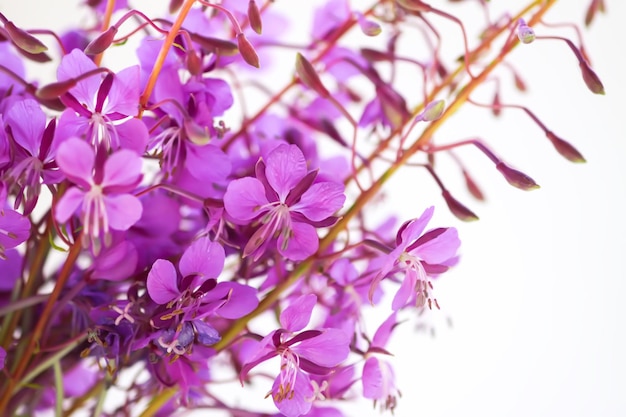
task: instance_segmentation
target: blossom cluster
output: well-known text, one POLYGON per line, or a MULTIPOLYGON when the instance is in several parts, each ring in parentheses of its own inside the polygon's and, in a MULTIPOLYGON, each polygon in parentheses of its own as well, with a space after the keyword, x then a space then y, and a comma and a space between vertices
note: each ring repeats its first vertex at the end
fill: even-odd
MULTIPOLYGON (((455 227, 429 227, 437 203, 464 222, 478 218, 445 187, 434 157, 445 152, 453 156, 473 197, 482 198, 481 191, 453 149, 470 143, 486 154, 507 182, 526 191, 538 187, 530 177, 504 163, 481 138, 435 145, 432 134, 461 104, 484 106, 497 115, 506 108, 523 109, 544 131, 557 152, 574 163, 585 160, 575 148, 548 129, 529 108, 502 103, 499 88, 490 104, 479 103, 470 96, 476 88, 492 88, 487 76, 498 77, 499 63, 519 45, 548 39, 564 41, 578 59, 583 81, 594 94, 605 92, 583 49, 568 39, 534 33, 554 2, 532 2, 528 8, 485 23, 484 31, 473 45, 460 18, 419 0, 381 0, 362 10, 345 0, 318 2, 309 44, 290 46, 281 29, 287 21, 270 0, 171 1, 166 16, 150 16, 127 1, 101 0, 82 4, 94 22, 58 34, 41 28, 19 27, 0 12, 0 373, 0 415, 31 415, 53 409, 59 416, 86 409, 97 415, 174 415, 179 409, 204 407, 222 410, 234 416, 261 415, 268 405, 235 405, 212 389, 225 381, 265 383, 275 411, 287 417, 344 415, 339 404, 362 397, 393 411, 400 395, 386 345, 405 319, 441 307, 433 292, 434 282, 459 261, 460 240, 455 227), (397 222, 393 212, 380 216, 376 198, 384 193, 387 179, 402 166, 415 166, 433 177, 443 196, 421 202, 413 217, 397 222), (443 57, 436 22, 444 18, 460 26, 464 43, 460 61, 443 57), (421 85, 412 96, 402 90, 392 73, 407 62, 421 74, 421 85), (405 37, 421 36, 428 59, 402 56, 396 48, 405 37), (281 91, 261 81, 275 66, 287 66, 292 76, 281 91), (46 84, 26 70, 51 60, 56 68, 55 80, 46 84), (248 87, 267 92, 269 99, 254 112, 245 107, 248 87), (107 53, 132 48, 121 70, 106 65, 107 53), (107 393, 113 387, 123 388, 124 400, 109 403, 107 393), (381 318, 373 328, 364 318, 373 311, 381 318), (273 56, 274 49, 288 50, 289 61, 273 56), (357 34, 357 45, 344 41, 346 34, 357 34), (504 38, 494 56, 488 46, 504 38), (446 89, 453 102, 449 107, 441 97, 446 89), (139 365, 139 377, 127 378, 139 365)), ((593 0, 588 10, 589 23, 604 2, 593 0)), ((514 71, 516 87, 525 89, 521 75, 514 71)))

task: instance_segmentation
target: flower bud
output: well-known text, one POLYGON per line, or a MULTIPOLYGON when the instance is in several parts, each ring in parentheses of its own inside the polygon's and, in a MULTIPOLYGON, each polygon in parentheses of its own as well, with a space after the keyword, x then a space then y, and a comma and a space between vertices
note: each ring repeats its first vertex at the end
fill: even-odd
POLYGON ((114 26, 110 26, 107 30, 103 32, 88 44, 84 51, 85 54, 90 55, 97 55, 104 52, 113 42, 115 36, 117 32, 117 28, 114 26))
POLYGON ((238 48, 236 44, 230 41, 217 38, 207 37, 193 33, 190 34, 193 41, 200 45, 202 49, 211 52, 216 52, 222 55, 227 56, 232 56, 237 54, 238 48))
POLYGON ((568 142, 556 136, 553 132, 547 131, 546 135, 557 151, 557 152, 570 161, 576 163, 585 163, 586 161, 582 154, 568 142))
POLYGON ((296 72, 300 78, 303 83, 308 87, 315 91, 320 97, 324 98, 328 98, 330 95, 329 91, 326 89, 313 66, 302 54, 298 52, 296 59, 296 72))
POLYGON ((507 181, 510 184, 517 188, 528 191, 540 188, 540 186, 531 178, 525 174, 508 166, 504 162, 499 162, 496 166, 497 170, 500 171, 507 181))
POLYGON ((467 171, 463 170, 463 174, 468 191, 470 192, 473 197, 480 201, 484 201, 485 197, 482 191, 478 186, 474 180, 469 174, 467 171))
POLYGON ((518 20, 517 35, 519 40, 524 44, 528 44, 534 41, 536 36, 532 28, 527 25, 523 18, 518 20))
POLYGON ((496 91, 494 95, 494 96, 492 104, 492 111, 493 115, 497 117, 501 114, 501 104, 500 95, 498 91, 496 91))
POLYGON ((437 100, 428 104, 425 108, 421 115, 421 120, 428 122, 435 121, 441 117, 445 109, 445 100, 437 100))
POLYGON ((253 46, 247 39, 243 33, 239 33, 237 36, 238 47, 239 51, 245 62, 252 66, 256 68, 260 68, 259 58, 253 46))
POLYGON ((198 75, 202 73, 202 60, 198 54, 195 50, 190 49, 186 53, 186 62, 187 68, 192 75, 198 75))
POLYGON ((250 0, 248 6, 248 17, 251 28, 258 34, 262 34, 262 24, 261 15, 255 0, 250 0))
POLYGON ((7 33, 16 46, 21 49, 29 53, 34 54, 38 54, 47 51, 48 49, 45 45, 32 35, 25 31, 17 27, 10 21, 5 21, 4 27, 7 33))
POLYGON ((59 97, 66 93, 78 83, 75 79, 68 79, 68 80, 52 83, 39 88, 36 90, 35 95, 40 99, 47 100, 51 100, 59 97))
POLYGON ((450 211, 454 215, 459 219, 467 222, 479 220, 478 216, 451 196, 448 190, 442 190, 442 195, 450 211))
POLYGON ((579 65, 581 70, 584 81, 587 86, 592 93, 604 95, 605 91, 602 83, 597 75, 585 61, 579 61, 579 65))
POLYGON ((378 23, 371 20, 366 19, 362 14, 358 14, 357 19, 358 23, 361 30, 365 35, 373 37, 378 35, 382 32, 382 28, 378 23))
POLYGON ((169 8, 169 12, 170 14, 174 14, 179 10, 182 5, 184 1, 185 0, 170 0, 169 8))

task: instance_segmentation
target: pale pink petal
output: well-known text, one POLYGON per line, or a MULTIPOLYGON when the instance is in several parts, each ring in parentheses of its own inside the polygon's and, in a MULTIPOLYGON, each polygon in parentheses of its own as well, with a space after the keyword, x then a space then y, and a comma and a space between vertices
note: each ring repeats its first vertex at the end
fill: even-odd
POLYGON ((255 178, 249 177, 239 179, 234 180, 229 184, 224 197, 224 205, 227 212, 236 222, 245 223, 268 209, 261 210, 259 209, 269 203, 265 194, 265 190, 261 182, 255 178))
POLYGON ((269 184, 279 195, 281 201, 284 201, 288 194, 307 173, 307 167, 305 158, 300 149, 295 145, 281 144, 272 151, 267 157, 265 173, 269 184))
POLYGON ((76 211, 82 204, 85 198, 85 192, 84 192, 76 187, 72 187, 65 191, 65 192, 61 198, 58 202, 55 207, 55 217, 59 223, 65 223, 76 211))
POLYGON ((106 213, 110 227, 115 230, 127 230, 140 219, 143 208, 141 203, 138 198, 129 194, 120 194, 122 195, 108 196, 104 196, 105 202, 106 213))
POLYGON ((312 406, 311 398, 314 398, 314 391, 308 376, 300 371, 296 371, 295 383, 288 388, 293 389, 293 395, 282 395, 278 394, 285 391, 285 386, 281 389, 280 385, 285 377, 283 376, 286 372, 284 368, 275 380, 272 389, 272 396, 275 405, 284 417, 297 417, 308 413, 312 406))
POLYGON ((5 122, 10 128, 16 142, 33 156, 38 157, 42 137, 46 124, 46 118, 38 103, 34 100, 26 99, 14 103, 7 112, 5 122))
POLYGON ((95 157, 94 151, 90 145, 84 141, 77 138, 70 138, 60 144, 57 151, 56 160, 58 166, 69 179, 85 188, 89 188, 92 182, 95 157))
POLYGON ((319 238, 315 228, 311 225, 307 223, 296 222, 292 222, 291 229, 293 233, 286 242, 282 233, 278 240, 278 249, 281 254, 291 260, 303 260, 314 254, 317 250, 319 246, 319 238))
POLYGON ((180 294, 177 283, 177 275, 175 267, 171 262, 162 259, 158 259, 153 264, 146 281, 148 293, 152 300, 159 304, 165 304, 177 298, 180 294))
POLYGON ((458 231, 454 228, 448 228, 445 232, 433 239, 419 246, 411 252, 423 260, 430 264, 440 264, 454 257, 459 249, 461 242, 458 236, 458 231))
POLYGON ((122 70, 116 74, 109 92, 108 98, 102 111, 103 114, 108 114, 116 112, 121 114, 134 116, 138 112, 140 92, 140 67, 137 65, 122 70))
POLYGON ((295 344, 291 347, 294 352, 317 365, 324 367, 334 367, 338 365, 348 357, 350 350, 350 338, 343 330, 332 328, 323 329, 321 335, 307 339, 295 344))
POLYGON ((290 209, 301 213, 309 219, 313 221, 321 221, 333 215, 338 210, 342 208, 346 198, 344 192, 344 188, 343 184, 331 182, 321 182, 312 185, 302 196, 300 200, 294 205, 290 209))
POLYGON ((409 298, 414 294, 417 282, 417 273, 414 268, 409 268, 406 272, 405 277, 400 287, 396 293, 393 299, 392 304, 392 310, 396 311, 403 307, 406 303, 409 298))
MULTIPOLYGON (((57 77, 59 81, 63 81, 75 78, 85 73, 97 68, 94 62, 86 56, 83 52, 78 49, 74 49, 70 53, 65 55, 62 59, 57 70, 57 77)), ((82 80, 74 87, 69 92, 80 102, 87 105, 87 108, 92 112, 95 108, 96 96, 102 80, 100 73, 82 80)))
POLYGON ((309 322, 313 309, 317 302, 317 296, 314 294, 307 294, 299 297, 291 302, 289 306, 283 310, 280 316, 280 323, 283 328, 291 332, 296 332, 302 330, 309 322))
POLYGON ((101 186, 106 189, 110 187, 115 187, 116 192, 127 192, 134 189, 141 179, 142 159, 134 152, 129 150, 121 149, 109 156, 104 165, 104 172, 101 186))
POLYGON ((131 150, 141 155, 146 151, 149 138, 149 132, 144 122, 136 118, 130 118, 124 122, 115 126, 114 128, 119 140, 119 146, 122 148, 131 150))
POLYGON ((181 258, 179 264, 179 270, 182 276, 185 277, 193 274, 202 276, 201 282, 209 278, 215 278, 219 276, 223 269, 225 258, 225 252, 222 246, 206 237, 204 237, 195 241, 186 249, 181 258))

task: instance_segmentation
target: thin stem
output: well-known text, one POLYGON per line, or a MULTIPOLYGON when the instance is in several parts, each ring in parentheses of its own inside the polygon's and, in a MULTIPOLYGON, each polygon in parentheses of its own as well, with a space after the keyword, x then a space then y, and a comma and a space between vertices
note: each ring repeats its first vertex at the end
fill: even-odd
MULTIPOLYGON (((101 31, 104 32, 109 29, 114 9, 116 0, 107 0, 107 4, 104 16, 103 18, 102 29, 101 31)), ((94 57, 94 62, 96 66, 100 66, 103 56, 103 52, 94 57)))

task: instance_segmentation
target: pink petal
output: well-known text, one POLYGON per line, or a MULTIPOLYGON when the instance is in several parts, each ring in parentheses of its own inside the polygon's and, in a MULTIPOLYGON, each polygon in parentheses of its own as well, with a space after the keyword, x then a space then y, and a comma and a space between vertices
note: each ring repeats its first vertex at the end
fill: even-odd
POLYGON ((8 249, 13 248, 25 241, 29 237, 31 224, 29 219, 16 211, 9 209, 0 209, 0 248, 8 249))
POLYGON ((130 115, 134 116, 137 112, 139 107, 139 101, 140 91, 139 87, 140 75, 140 67, 137 65, 122 70, 116 74, 112 85, 108 95, 108 99, 101 113, 108 114, 116 112, 125 115, 130 115))
POLYGON ((221 293, 228 297, 227 301, 222 306, 216 310, 216 314, 227 319, 236 319, 242 317, 255 309, 258 305, 257 290, 253 287, 235 282, 230 281, 218 283, 217 287, 212 292, 221 293))
POLYGON ((11 127, 11 131, 16 142, 33 156, 38 156, 42 137, 46 124, 46 118, 38 103, 34 100, 30 99, 26 99, 14 103, 9 109, 6 115, 6 125, 11 127))
POLYGON ((127 241, 123 241, 111 247, 105 249, 94 261, 94 270, 92 277, 96 279, 102 279, 112 281, 118 281, 128 278, 135 270, 138 260, 138 253, 135 245, 127 241))
POLYGON ((323 329, 323 333, 315 337, 303 341, 292 346, 292 350, 302 357, 322 367, 334 367, 338 365, 348 357, 350 350, 350 339, 346 333, 342 330, 333 328, 323 329))
POLYGON ((430 264, 440 264, 454 257, 459 249, 461 242, 458 236, 458 231, 454 228, 449 228, 440 235, 424 244, 419 246, 412 252, 425 261, 430 264))
POLYGON ((311 399, 314 395, 314 391, 308 376, 300 371, 296 371, 296 376, 294 386, 290 387, 294 392, 293 396, 289 395, 284 396, 280 396, 278 392, 285 391, 280 386, 284 377, 285 370, 283 369, 279 375, 275 379, 272 389, 272 397, 277 408, 286 417, 297 417, 308 413, 312 407, 312 403, 311 399))
POLYGON ((224 205, 228 214, 233 217, 234 221, 244 224, 248 221, 256 217, 265 210, 261 211, 259 208, 268 204, 267 198, 265 194, 265 190, 261 182, 255 178, 249 177, 234 180, 229 184, 224 197, 224 205))
POLYGON ((199 275, 204 278, 202 282, 209 278, 215 278, 219 276, 223 269, 225 257, 225 252, 222 246, 206 237, 203 237, 193 242, 184 252, 179 262, 179 271, 183 277, 195 274, 199 275))
POLYGON ((406 271, 405 277, 400 287, 396 293, 393 299, 392 304, 392 310, 396 311, 403 307, 406 303, 409 298, 415 293, 415 289, 417 281, 417 272, 412 267, 406 271))
POLYGON ((317 296, 314 294, 307 294, 299 297, 291 302, 289 306, 283 310, 280 316, 281 327, 291 332, 296 332, 302 330, 309 322, 313 309, 317 302, 317 296))
POLYGON ((227 155, 220 149, 213 145, 207 145, 201 146, 191 144, 187 145, 186 166, 192 176, 198 179, 210 182, 216 183, 224 181, 231 171, 231 162, 227 155))
POLYGON ((376 400, 384 400, 395 394, 395 388, 394 383, 395 377, 392 368, 387 362, 381 361, 377 358, 371 357, 366 360, 363 370, 362 380, 363 384, 363 397, 376 400))
POLYGON ((289 192, 307 173, 307 167, 305 158, 300 149, 295 145, 282 144, 277 147, 268 155, 266 163, 266 176, 268 181, 271 186, 279 195, 281 201, 284 201, 289 192))
POLYGON ((338 210, 342 208, 346 198, 344 192, 344 188, 343 184, 331 182, 321 182, 312 185, 302 196, 299 202, 292 206, 291 210, 300 212, 312 221, 321 221, 333 215, 338 210))
POLYGON ((77 138, 70 138, 59 145, 57 152, 56 159, 57 164, 66 176, 71 180, 85 188, 90 188, 90 185, 93 181, 93 171, 95 159, 95 153, 91 146, 84 141, 77 138))
POLYGON ((165 304, 175 299, 180 295, 177 284, 177 276, 175 268, 171 262, 162 259, 158 259, 153 264, 147 278, 147 289, 150 296, 157 304, 165 304))
POLYGON ((303 260, 314 254, 317 250, 319 246, 319 238, 315 228, 311 225, 307 223, 292 222, 291 226, 293 234, 286 243, 283 234, 279 235, 278 244, 278 250, 282 255, 291 260, 303 260))
POLYGON ((104 196, 105 202, 106 213, 110 227, 115 230, 127 230, 141 218, 143 208, 141 203, 138 198, 129 194, 120 194, 122 195, 108 196, 104 196))
POLYGON ((58 202, 55 207, 55 217, 59 223, 65 223, 76 211, 83 202, 85 197, 85 193, 76 187, 72 187, 67 190, 66 191, 58 202))
MULTIPOLYGON (((59 81, 62 81, 77 77, 87 72, 97 68, 93 61, 86 56, 83 52, 78 49, 74 49, 68 54, 63 57, 57 71, 57 77, 59 81)), ((75 87, 70 90, 70 93, 80 102, 87 105, 87 108, 92 112, 95 108, 95 104, 97 93, 101 83, 101 76, 98 74, 80 81, 75 87)))
POLYGON ((376 331, 372 340, 372 346, 383 348, 385 347, 397 322, 396 313, 394 312, 382 323, 376 331))
POLYGON ((113 127, 116 132, 119 139, 119 144, 121 148, 132 150, 141 155, 145 152, 149 138, 149 133, 147 127, 141 120, 135 118, 131 118, 122 123, 113 127))
POLYGON ((401 231, 401 237, 404 247, 411 243, 420 237, 431 218, 434 212, 434 207, 432 206, 425 210, 419 218, 414 220, 408 224, 408 226, 401 231))
POLYGON ((121 149, 109 156, 104 165, 104 173, 101 185, 104 189, 114 186, 116 192, 127 192, 133 190, 141 179, 142 159, 134 152, 129 150, 121 149))

